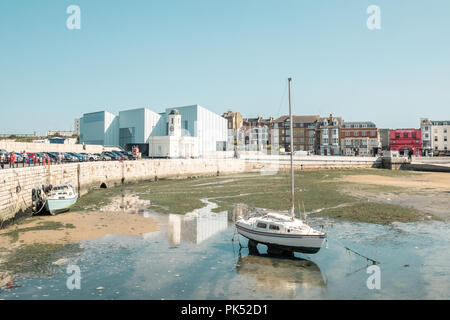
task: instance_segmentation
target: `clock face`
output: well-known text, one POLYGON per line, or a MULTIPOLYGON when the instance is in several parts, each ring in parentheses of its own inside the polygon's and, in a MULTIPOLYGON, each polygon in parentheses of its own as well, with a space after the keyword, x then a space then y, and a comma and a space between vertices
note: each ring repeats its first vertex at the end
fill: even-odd
POLYGON ((174 131, 174 127, 171 125, 169 129, 170 129, 171 133, 172 132, 174 131))

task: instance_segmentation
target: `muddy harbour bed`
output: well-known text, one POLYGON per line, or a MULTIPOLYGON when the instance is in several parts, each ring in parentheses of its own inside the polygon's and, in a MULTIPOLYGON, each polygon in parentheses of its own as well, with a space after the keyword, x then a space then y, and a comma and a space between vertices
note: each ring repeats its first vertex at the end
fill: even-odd
POLYGON ((353 299, 449 299, 450 264, 448 219, 450 175, 443 173, 396 172, 384 170, 324 170, 296 173, 296 196, 309 224, 318 227, 323 226, 329 239, 317 255, 297 254, 291 257, 270 256, 265 245, 259 245, 256 252, 247 248, 247 239, 235 235, 234 219, 252 208, 286 210, 289 202, 288 181, 285 174, 271 175, 246 174, 181 180, 166 180, 128 184, 116 188, 95 190, 80 198, 72 211, 55 216, 34 216, 0 232, 0 299, 353 299), (366 286, 368 260, 347 251, 344 245, 380 262, 381 288, 373 291, 366 286), (79 269, 81 277, 80 288, 69 289, 68 282, 74 266, 79 269))

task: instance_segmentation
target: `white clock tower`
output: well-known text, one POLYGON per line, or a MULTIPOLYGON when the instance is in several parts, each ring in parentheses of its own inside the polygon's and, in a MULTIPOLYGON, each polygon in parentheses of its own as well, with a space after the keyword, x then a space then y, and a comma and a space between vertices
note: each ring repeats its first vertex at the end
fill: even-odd
POLYGON ((181 116, 178 110, 174 109, 170 112, 169 116, 168 131, 169 136, 178 137, 182 136, 181 135, 181 116))

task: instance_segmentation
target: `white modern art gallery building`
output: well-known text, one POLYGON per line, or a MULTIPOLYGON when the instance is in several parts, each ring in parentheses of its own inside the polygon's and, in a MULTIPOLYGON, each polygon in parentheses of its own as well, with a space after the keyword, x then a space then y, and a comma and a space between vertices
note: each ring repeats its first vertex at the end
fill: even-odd
POLYGON ((146 108, 142 108, 122 111, 116 116, 106 111, 84 114, 80 121, 80 143, 91 144, 98 144, 106 146, 116 146, 124 148, 128 145, 139 144, 148 144, 148 156, 153 157, 185 158, 198 157, 209 157, 214 156, 219 152, 225 151, 227 138, 227 120, 219 115, 198 105, 168 108, 163 113, 156 113, 146 108))

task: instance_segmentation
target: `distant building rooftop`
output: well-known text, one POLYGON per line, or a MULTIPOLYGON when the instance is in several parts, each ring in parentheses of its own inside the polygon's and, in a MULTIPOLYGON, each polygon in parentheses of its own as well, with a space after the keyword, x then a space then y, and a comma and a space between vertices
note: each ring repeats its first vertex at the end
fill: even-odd
MULTIPOLYGON (((321 116, 317 115, 297 116, 293 115, 293 122, 296 123, 313 123, 320 119, 320 117, 321 116)), ((282 116, 274 120, 274 122, 278 123, 280 122, 284 122, 289 119, 289 116, 285 115, 286 116, 282 116)))

